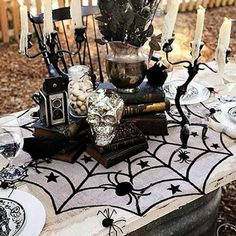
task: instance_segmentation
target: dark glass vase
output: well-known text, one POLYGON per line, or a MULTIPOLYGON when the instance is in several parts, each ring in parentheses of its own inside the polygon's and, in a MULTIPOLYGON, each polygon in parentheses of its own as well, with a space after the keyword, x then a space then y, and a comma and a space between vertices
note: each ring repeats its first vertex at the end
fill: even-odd
POLYGON ((109 54, 106 59, 106 65, 107 73, 111 83, 117 88, 118 92, 125 93, 133 93, 138 91, 138 87, 142 82, 146 76, 147 68, 147 57, 140 52, 140 48, 127 44, 117 41, 118 42, 108 42, 111 49, 109 54))

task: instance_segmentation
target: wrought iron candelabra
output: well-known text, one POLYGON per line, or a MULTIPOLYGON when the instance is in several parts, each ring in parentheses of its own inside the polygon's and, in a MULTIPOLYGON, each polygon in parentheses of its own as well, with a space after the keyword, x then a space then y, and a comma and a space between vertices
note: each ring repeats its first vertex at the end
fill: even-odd
MULTIPOLYGON (((216 71, 206 64, 198 61, 201 56, 201 51, 204 47, 204 43, 203 42, 201 43, 198 57, 192 62, 187 60, 184 60, 176 62, 171 62, 169 58, 169 54, 173 51, 172 44, 174 42, 174 38, 170 38, 168 42, 163 45, 163 49, 161 49, 165 52, 167 61, 172 65, 186 64, 185 65, 184 67, 188 70, 188 77, 186 81, 181 85, 177 87, 177 92, 175 98, 175 104, 178 111, 181 117, 181 126, 182 126, 181 130, 180 137, 182 144, 182 148, 186 149, 187 147, 188 141, 190 134, 190 124, 189 120, 185 114, 182 109, 180 100, 183 95, 187 92, 188 86, 200 70, 204 70, 206 68, 210 69, 212 72, 217 73, 217 71, 216 71)), ((229 55, 229 51, 226 55, 226 63, 227 61, 227 56, 229 55)))
POLYGON ((71 51, 62 49, 60 40, 59 39, 58 33, 55 29, 49 36, 44 37, 41 29, 36 26, 41 23, 39 18, 32 16, 28 11, 28 16, 30 21, 32 22, 36 38, 37 39, 39 52, 31 55, 28 51, 32 46, 32 36, 31 32, 28 36, 28 47, 25 53, 28 58, 35 58, 41 55, 43 56, 50 77, 60 76, 68 81, 68 69, 64 55, 65 52, 70 55, 72 66, 73 64, 72 56, 78 54, 80 62, 81 63, 80 49, 82 44, 86 39, 85 33, 86 27, 84 26, 80 28, 76 28, 74 31, 74 37, 77 49, 76 53, 71 51), (63 66, 63 70, 59 66, 59 61, 61 61, 63 66))

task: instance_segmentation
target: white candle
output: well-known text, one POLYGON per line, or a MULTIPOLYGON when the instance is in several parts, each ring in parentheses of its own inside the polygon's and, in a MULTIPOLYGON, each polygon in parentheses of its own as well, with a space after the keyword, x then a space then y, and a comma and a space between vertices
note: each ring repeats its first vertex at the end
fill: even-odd
POLYGON ((226 53, 229 48, 231 31, 232 24, 232 20, 227 18, 226 17, 220 29, 218 43, 216 50, 215 57, 216 61, 218 65, 218 73, 223 75, 225 67, 226 63, 226 53))
POLYGON ((192 58, 193 62, 199 56, 201 43, 202 39, 203 30, 204 26, 205 13, 206 9, 200 6, 197 12, 197 18, 195 34, 194 40, 192 44, 192 58))
POLYGON ((204 25, 205 13, 206 9, 201 6, 199 6, 199 8, 197 12, 197 19, 196 28, 194 40, 196 43, 200 43, 201 42, 204 25))
POLYGON ((27 8, 26 6, 22 4, 20 7, 20 17, 21 27, 20 44, 20 50, 19 48, 20 53, 25 53, 26 49, 27 51, 28 37, 28 17, 27 8))
POLYGON ((54 30, 53 20, 52 15, 52 7, 51 0, 43 0, 44 14, 44 35, 45 37, 49 37, 50 39, 50 35, 54 30))
POLYGON ((231 30, 232 24, 232 20, 227 18, 226 17, 220 29, 218 44, 219 45, 220 45, 226 49, 230 48, 229 47, 230 41, 231 30))
POLYGON ((83 27, 82 18, 81 4, 81 0, 71 0, 70 11, 71 17, 72 19, 73 29, 78 28, 79 28, 83 27))
POLYGON ((167 0, 167 12, 164 19, 164 24, 162 30, 162 45, 167 42, 168 42, 169 39, 172 38, 172 33, 173 35, 174 28, 176 21, 177 16, 180 2, 179 0, 167 0))

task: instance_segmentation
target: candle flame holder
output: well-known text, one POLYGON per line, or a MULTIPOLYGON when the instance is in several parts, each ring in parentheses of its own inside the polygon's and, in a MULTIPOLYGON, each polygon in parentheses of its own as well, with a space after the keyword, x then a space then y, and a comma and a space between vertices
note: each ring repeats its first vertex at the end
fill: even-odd
MULTIPOLYGON (((201 43, 198 56, 193 62, 186 60, 184 60, 176 62, 171 62, 169 58, 169 54, 173 51, 172 43, 173 44, 175 38, 174 37, 170 39, 169 39, 167 43, 164 44, 162 50, 165 52, 167 61, 172 65, 176 65, 185 64, 185 66, 184 66, 188 71, 188 77, 186 81, 181 85, 177 87, 177 92, 175 98, 175 104, 178 111, 181 117, 181 123, 182 129, 181 127, 180 137, 182 144, 182 148, 186 149, 188 145, 188 141, 190 134, 190 122, 189 120, 183 111, 181 105, 180 98, 187 93, 188 86, 198 73, 200 70, 204 70, 206 67, 214 73, 218 73, 217 72, 205 63, 199 62, 199 60, 201 56, 201 52, 204 46, 204 44, 202 41, 201 43)), ((230 49, 226 54, 226 63, 228 62, 227 58, 229 55, 230 49)))

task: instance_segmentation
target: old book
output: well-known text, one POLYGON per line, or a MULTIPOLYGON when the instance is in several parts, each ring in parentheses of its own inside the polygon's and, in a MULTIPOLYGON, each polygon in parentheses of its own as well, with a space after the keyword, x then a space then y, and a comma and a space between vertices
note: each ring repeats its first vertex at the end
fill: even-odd
POLYGON ((163 90, 162 87, 151 87, 147 81, 144 81, 140 86, 140 90, 136 93, 124 94, 126 93, 120 93, 119 95, 123 98, 125 105, 137 104, 148 103, 154 103, 163 102, 165 99, 165 95, 163 90))
POLYGON ((157 135, 155 136, 162 135, 168 135, 167 122, 166 116, 164 112, 158 112, 160 113, 150 114, 145 114, 128 117, 123 118, 123 121, 127 122, 131 121, 142 131, 144 135, 157 135))
POLYGON ((147 141, 145 141, 143 142, 132 146, 128 148, 124 148, 116 151, 107 152, 105 153, 101 153, 95 148, 94 148, 93 144, 88 144, 86 150, 86 151, 91 157, 95 159, 105 167, 108 168, 122 161, 147 149, 148 148, 148 144, 147 141))
POLYGON ((79 140, 75 141, 68 141, 65 137, 61 136, 61 137, 57 136, 59 137, 52 137, 48 138, 42 137, 35 137, 25 138, 24 141, 24 145, 23 150, 27 152, 31 155, 31 158, 35 160, 40 159, 55 159, 73 163, 85 149, 87 141, 86 137, 81 137, 79 140))
POLYGON ((34 127, 34 136, 37 137, 49 137, 47 138, 54 137, 60 137, 65 136, 63 137, 73 138, 78 135, 77 134, 87 130, 88 129, 88 125, 85 121, 85 119, 82 119, 75 122, 71 121, 70 122, 70 123, 66 125, 60 125, 52 127, 46 127, 42 122, 38 121, 35 122, 34 127))
POLYGON ((166 99, 165 101, 157 103, 155 103, 139 104, 133 105, 125 106, 123 113, 123 116, 130 116, 137 115, 145 113, 153 113, 165 111, 170 109, 170 101, 166 99))
POLYGON ((67 146, 61 150, 56 154, 53 157, 52 155, 52 159, 59 160, 71 163, 74 163, 78 158, 85 150, 86 148, 86 144, 81 139, 81 142, 75 142, 69 143, 71 144, 67 146))
POLYGON ((94 144, 95 149, 96 149, 101 153, 112 151, 117 151, 115 150, 121 149, 132 146, 137 144, 142 143, 146 140, 144 134, 133 124, 135 123, 129 122, 124 122, 118 126, 116 135, 111 144, 107 145, 103 147, 97 146, 94 144))
MULTIPOLYGON (((150 86, 150 85, 146 80, 140 85, 140 89, 138 92, 134 93, 119 93, 119 95, 123 98, 125 105, 137 104, 148 103, 152 103, 163 102, 165 99, 165 95, 162 87, 156 87, 150 86)), ((113 85, 109 83, 104 83, 106 84, 102 84, 98 87, 102 88, 114 90, 116 90, 113 85)))

